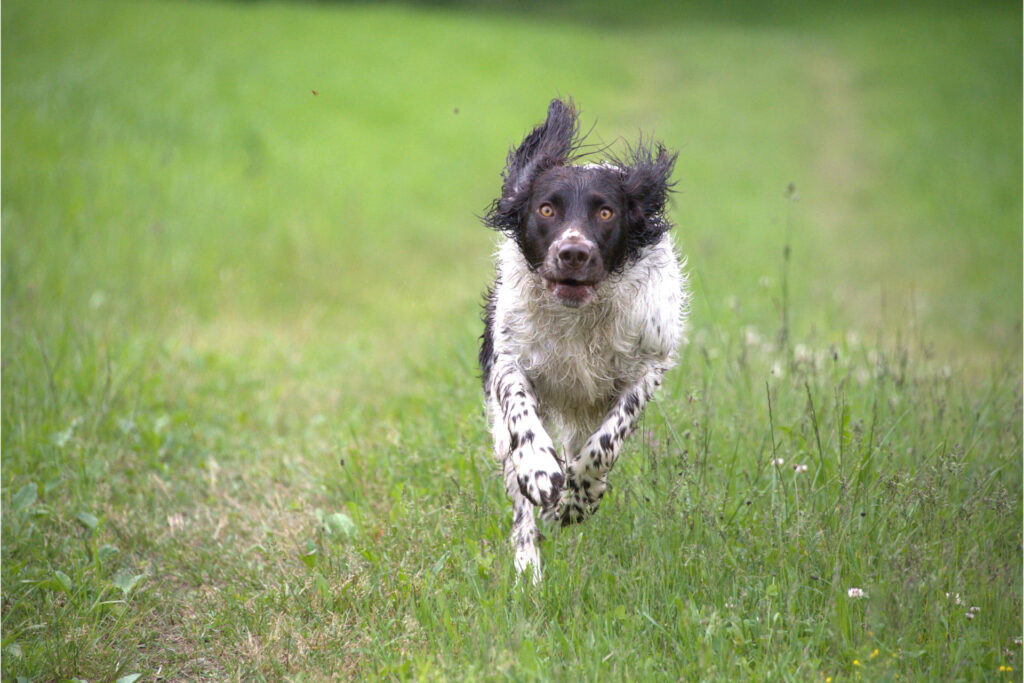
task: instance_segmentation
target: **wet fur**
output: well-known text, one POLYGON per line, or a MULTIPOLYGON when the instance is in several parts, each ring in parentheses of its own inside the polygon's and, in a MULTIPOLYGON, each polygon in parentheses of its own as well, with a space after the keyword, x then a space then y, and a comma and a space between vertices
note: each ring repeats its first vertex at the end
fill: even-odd
POLYGON ((534 507, 539 505, 542 516, 566 524, 582 521, 597 509, 619 450, 667 371, 675 363, 676 349, 683 333, 688 300, 685 279, 668 233, 671 226, 664 214, 675 157, 660 146, 640 144, 623 157, 598 164, 579 165, 578 117, 571 101, 553 100, 545 123, 534 128, 508 155, 501 196, 493 203, 483 221, 506 235, 496 256, 496 279, 486 298, 480 362, 494 447, 514 509, 512 535, 517 570, 541 576, 534 507), (566 168, 584 192, 591 183, 622 188, 614 208, 622 212, 620 248, 606 251, 605 272, 592 297, 581 307, 570 307, 553 296, 534 259, 527 258, 538 237, 524 227, 530 220, 531 192, 543 184, 544 172, 566 168))

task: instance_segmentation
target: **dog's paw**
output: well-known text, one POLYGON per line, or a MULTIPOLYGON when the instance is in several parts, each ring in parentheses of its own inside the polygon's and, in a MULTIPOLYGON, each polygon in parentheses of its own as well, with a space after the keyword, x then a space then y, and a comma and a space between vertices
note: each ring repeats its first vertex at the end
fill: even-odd
POLYGON ((518 576, 528 576, 533 585, 538 585, 542 580, 539 549, 535 543, 530 543, 525 545, 521 545, 516 548, 514 558, 514 567, 518 576))
POLYGON ((548 507, 556 501, 565 483, 565 478, 553 447, 535 447, 530 444, 522 446, 518 455, 517 481, 521 492, 533 505, 548 507))
POLYGON ((599 506, 606 487, 605 481, 586 477, 577 480, 570 474, 569 485, 556 504, 546 508, 542 512, 542 518, 556 521, 564 526, 581 522, 594 514, 599 506))

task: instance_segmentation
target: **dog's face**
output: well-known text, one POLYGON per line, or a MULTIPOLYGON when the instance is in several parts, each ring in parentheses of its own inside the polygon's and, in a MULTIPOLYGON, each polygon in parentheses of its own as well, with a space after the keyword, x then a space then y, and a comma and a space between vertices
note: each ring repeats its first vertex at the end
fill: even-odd
POLYGON ((620 172, 617 168, 597 166, 581 167, 556 166, 538 174, 532 184, 526 209, 521 224, 523 254, 530 266, 542 276, 549 292, 563 304, 575 307, 587 303, 608 274, 621 268, 625 255, 629 226, 626 220, 628 207, 623 194, 620 172))
POLYGON ((657 243, 671 226, 663 214, 671 184, 669 180, 676 157, 659 144, 655 150, 642 142, 623 160, 613 159, 603 164, 573 165, 579 145, 577 115, 570 101, 552 100, 545 123, 536 127, 508 157, 501 197, 492 204, 483 222, 515 240, 530 268, 542 276, 548 292, 565 306, 576 307, 588 304, 607 275, 621 270, 640 254, 642 248, 657 243))

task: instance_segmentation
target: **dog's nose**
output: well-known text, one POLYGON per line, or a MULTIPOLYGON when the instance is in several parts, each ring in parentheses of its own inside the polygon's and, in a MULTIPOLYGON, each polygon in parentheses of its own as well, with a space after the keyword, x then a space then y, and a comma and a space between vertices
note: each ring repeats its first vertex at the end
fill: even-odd
POLYGON ((557 256, 561 266, 574 270, 582 268, 587 265, 591 257, 591 251, 587 246, 577 243, 570 243, 562 246, 558 251, 557 256))

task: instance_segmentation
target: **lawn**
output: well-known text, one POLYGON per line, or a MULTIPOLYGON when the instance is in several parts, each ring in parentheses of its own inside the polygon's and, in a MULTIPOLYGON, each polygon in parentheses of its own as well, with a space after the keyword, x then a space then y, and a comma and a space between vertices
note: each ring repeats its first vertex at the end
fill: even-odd
POLYGON ((625 10, 613 2, 510 9, 493 2, 398 3, 4 1, 2 5, 2 679, 16 681, 427 679, 592 680, 1019 680, 1022 662, 1022 16, 1019 4, 867 4, 725 3, 714 9, 654 3, 625 10), (477 220, 496 194, 507 148, 539 121, 553 95, 574 96, 593 143, 620 146, 647 132, 680 152, 671 212, 694 292, 688 343, 618 464, 600 512, 583 526, 545 530, 543 585, 517 584, 507 539, 511 514, 490 456, 476 360, 480 304, 497 238, 477 220))

